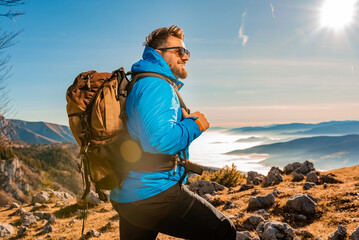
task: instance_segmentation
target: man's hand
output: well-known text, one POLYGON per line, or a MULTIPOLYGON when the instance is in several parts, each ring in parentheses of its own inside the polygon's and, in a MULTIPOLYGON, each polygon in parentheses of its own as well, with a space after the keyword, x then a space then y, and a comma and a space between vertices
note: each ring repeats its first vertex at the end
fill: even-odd
POLYGON ((198 118, 195 120, 199 127, 202 132, 202 130, 204 131, 208 129, 210 125, 206 118, 205 118, 204 114, 203 114, 199 112, 198 111, 190 114, 188 114, 184 108, 182 108, 183 118, 193 117, 198 118))

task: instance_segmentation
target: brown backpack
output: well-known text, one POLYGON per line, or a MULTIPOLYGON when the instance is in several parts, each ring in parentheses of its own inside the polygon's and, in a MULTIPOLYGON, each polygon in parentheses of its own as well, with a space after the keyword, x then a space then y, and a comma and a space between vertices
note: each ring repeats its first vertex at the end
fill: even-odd
POLYGON ((187 109, 180 95, 169 78, 161 74, 150 72, 146 72, 134 74, 131 81, 128 80, 124 69, 120 68, 112 73, 99 73, 96 71, 90 71, 79 74, 72 85, 68 88, 66 96, 70 129, 81 148, 79 156, 81 161, 78 167, 79 173, 83 168, 83 176, 86 186, 82 199, 85 199, 90 190, 90 181, 94 183, 96 191, 99 195, 100 199, 106 201, 107 197, 101 190, 109 190, 121 185, 130 170, 146 171, 161 170, 169 170, 174 168, 180 161, 178 155, 158 154, 153 154, 143 151, 139 143, 131 139, 126 128, 126 118, 125 109, 127 96, 136 81, 149 76, 160 78, 170 83, 174 88, 183 108, 187 109))

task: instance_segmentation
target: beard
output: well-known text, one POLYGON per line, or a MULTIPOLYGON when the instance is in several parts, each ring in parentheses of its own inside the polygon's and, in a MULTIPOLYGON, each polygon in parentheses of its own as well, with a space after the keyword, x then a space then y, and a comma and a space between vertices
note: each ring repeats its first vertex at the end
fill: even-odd
POLYGON ((174 76, 178 79, 185 79, 188 75, 187 71, 186 71, 185 67, 182 67, 178 65, 170 65, 170 68, 174 76))

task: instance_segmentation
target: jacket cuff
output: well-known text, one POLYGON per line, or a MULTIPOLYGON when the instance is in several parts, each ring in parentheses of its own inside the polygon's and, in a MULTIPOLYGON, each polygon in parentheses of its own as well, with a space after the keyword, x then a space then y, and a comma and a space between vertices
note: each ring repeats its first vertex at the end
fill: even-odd
POLYGON ((197 117, 189 117, 183 120, 182 121, 184 125, 186 125, 190 133, 192 133, 194 135, 194 139, 198 137, 202 134, 203 130, 203 128, 197 117))

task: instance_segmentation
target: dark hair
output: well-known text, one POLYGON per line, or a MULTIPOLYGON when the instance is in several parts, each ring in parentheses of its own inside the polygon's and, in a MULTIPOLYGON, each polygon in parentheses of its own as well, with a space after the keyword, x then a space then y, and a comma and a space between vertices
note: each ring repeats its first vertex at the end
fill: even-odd
POLYGON ((173 25, 172 26, 159 28, 150 33, 146 38, 145 43, 144 41, 144 46, 148 46, 153 48, 156 49, 160 47, 164 47, 164 45, 169 37, 171 36, 176 37, 182 40, 184 39, 184 34, 183 29, 177 26, 173 25))

